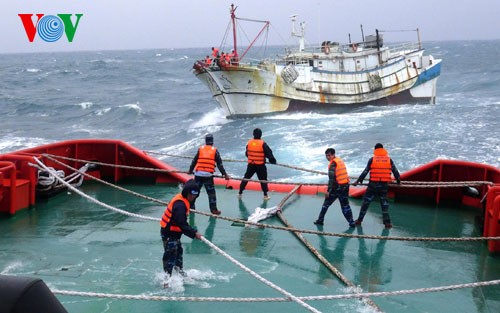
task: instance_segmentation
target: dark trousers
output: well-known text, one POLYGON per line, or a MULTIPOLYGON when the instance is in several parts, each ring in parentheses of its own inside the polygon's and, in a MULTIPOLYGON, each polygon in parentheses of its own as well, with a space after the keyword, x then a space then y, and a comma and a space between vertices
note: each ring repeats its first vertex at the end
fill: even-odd
POLYGON ((174 267, 178 267, 179 271, 183 269, 183 248, 180 239, 172 238, 167 238, 163 236, 162 237, 164 252, 162 260, 164 271, 170 275, 171 275, 174 267))
MULTIPOLYGON (((200 176, 195 176, 195 181, 201 191, 202 186, 204 186, 208 196, 209 206, 211 212, 217 211, 217 206, 216 193, 214 185, 214 180, 212 176, 208 177, 200 176)), ((196 198, 191 204, 191 208, 195 210, 195 204, 196 198)))
POLYGON ((329 208, 338 197, 340 204, 342 212, 345 218, 349 224, 354 224, 353 218, 352 211, 350 207, 348 198, 349 194, 349 184, 344 184, 342 185, 338 185, 336 189, 332 190, 325 199, 322 206, 318 219, 318 221, 324 221, 324 218, 329 208))
MULTIPOLYGON (((249 179, 256 173, 259 180, 263 181, 267 181, 267 168, 265 164, 260 165, 252 164, 248 164, 247 167, 244 177, 245 179, 249 179)), ((261 188, 265 196, 268 192, 268 183, 261 182, 261 188)), ((240 193, 242 193, 245 189, 246 185, 248 184, 248 180, 243 180, 240 185, 239 192, 240 193)))
POLYGON ((390 216, 388 211, 389 209, 389 203, 387 198, 388 188, 388 183, 384 182, 374 182, 370 181, 364 196, 358 219, 359 221, 363 220, 366 213, 370 204, 374 199, 377 195, 379 198, 382 212, 383 224, 390 224, 391 222, 390 216))

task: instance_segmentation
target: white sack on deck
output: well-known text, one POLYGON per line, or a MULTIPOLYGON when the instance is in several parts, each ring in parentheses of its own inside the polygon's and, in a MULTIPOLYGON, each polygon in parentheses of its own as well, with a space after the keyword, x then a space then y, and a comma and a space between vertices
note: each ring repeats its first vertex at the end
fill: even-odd
MULTIPOLYGON (((257 223, 262 220, 266 219, 275 215, 279 211, 278 207, 274 206, 275 207, 267 208, 261 208, 259 207, 255 209, 255 212, 250 215, 247 220, 250 222, 257 223)), ((246 227, 249 227, 253 225, 250 225, 246 224, 246 227)))

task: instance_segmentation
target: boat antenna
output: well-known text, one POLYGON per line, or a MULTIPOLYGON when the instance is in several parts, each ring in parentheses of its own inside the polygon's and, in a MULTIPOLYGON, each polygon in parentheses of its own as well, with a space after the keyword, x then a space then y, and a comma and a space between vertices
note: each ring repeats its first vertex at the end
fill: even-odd
POLYGON ((419 49, 422 49, 422 46, 420 33, 419 28, 416 29, 418 40, 419 49))
POLYGON ((299 15, 295 14, 290 16, 290 17, 292 21, 292 30, 291 35, 299 38, 299 51, 304 51, 305 47, 305 31, 306 23, 304 22, 300 22, 299 24, 300 28, 300 32, 296 30, 295 25, 296 17, 299 15))
POLYGON ((365 42, 364 31, 363 30, 363 26, 364 25, 360 24, 362 39, 362 41, 365 42))
POLYGON ((235 10, 238 8, 233 5, 235 4, 231 4, 231 9, 230 9, 232 25, 233 29, 233 44, 234 54, 234 58, 238 59, 237 46, 236 25, 236 19, 235 10))

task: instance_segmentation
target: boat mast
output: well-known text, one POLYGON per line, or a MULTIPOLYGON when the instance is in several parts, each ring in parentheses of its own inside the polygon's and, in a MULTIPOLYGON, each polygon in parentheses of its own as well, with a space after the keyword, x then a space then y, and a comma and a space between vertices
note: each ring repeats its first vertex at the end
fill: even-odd
POLYGON ((234 54, 234 58, 238 59, 237 58, 238 56, 237 49, 237 45, 236 26, 236 20, 235 11, 237 7, 234 6, 234 4, 231 4, 231 8, 230 10, 231 14, 231 18, 233 31, 233 42, 234 54))
POLYGON ((290 17, 292 21, 292 31, 291 35, 299 38, 299 51, 304 51, 305 47, 305 22, 300 22, 299 24, 300 28, 300 32, 297 31, 295 27, 295 24, 296 18, 298 15, 296 14, 291 16, 290 17))

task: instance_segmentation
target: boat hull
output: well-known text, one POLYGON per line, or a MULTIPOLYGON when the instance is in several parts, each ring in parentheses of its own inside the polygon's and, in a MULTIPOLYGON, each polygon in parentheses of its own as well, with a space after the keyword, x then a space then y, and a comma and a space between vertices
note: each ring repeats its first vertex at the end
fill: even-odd
POLYGON ((278 113, 304 111, 309 112, 336 112, 368 105, 409 104, 415 103, 428 104, 435 104, 437 79, 440 74, 441 60, 434 60, 428 67, 416 68, 408 66, 407 58, 401 58, 387 65, 370 70, 362 70, 358 72, 340 72, 320 70, 306 66, 295 65, 294 69, 298 74, 298 78, 293 83, 287 83, 282 74, 286 67, 273 64, 254 66, 238 66, 226 68, 204 68, 196 71, 196 77, 210 89, 213 97, 224 111, 227 118, 252 117, 278 113))

